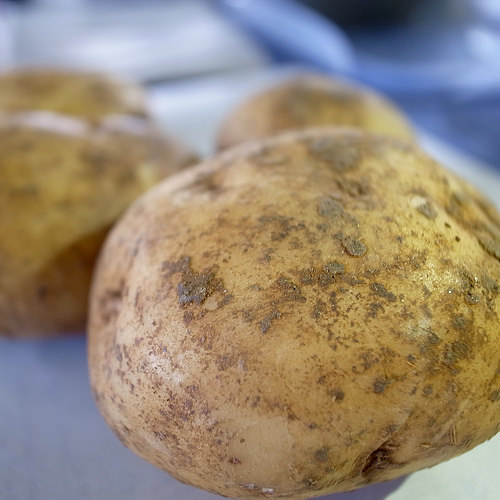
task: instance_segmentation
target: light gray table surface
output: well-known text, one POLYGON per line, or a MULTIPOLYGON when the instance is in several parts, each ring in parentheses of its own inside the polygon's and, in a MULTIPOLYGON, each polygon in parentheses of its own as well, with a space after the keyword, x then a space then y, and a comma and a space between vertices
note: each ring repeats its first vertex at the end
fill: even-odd
MULTIPOLYGON (((220 498, 179 483, 123 447, 108 428, 99 414, 90 394, 86 361, 86 345, 83 336, 39 341, 24 341, 0 340, 0 500, 201 500, 220 498)), ((500 435, 466 454, 430 469, 415 473, 403 479, 369 487, 350 493, 329 496, 324 498, 339 500, 494 500, 500 497, 500 435)), ((276 78, 277 72, 252 71, 233 74, 223 78, 204 78, 187 85, 173 84, 151 88, 151 107, 163 124, 174 134, 205 154, 210 153, 215 128, 221 117, 240 97, 276 78)), ((477 185, 500 205, 500 174, 422 134, 422 146, 477 185)))

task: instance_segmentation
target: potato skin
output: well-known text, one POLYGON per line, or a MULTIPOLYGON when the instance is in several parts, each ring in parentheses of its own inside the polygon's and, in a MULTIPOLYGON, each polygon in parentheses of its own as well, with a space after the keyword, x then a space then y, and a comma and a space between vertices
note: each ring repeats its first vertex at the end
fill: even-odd
POLYGON ((231 112, 223 122, 218 133, 217 150, 223 150, 246 141, 264 138, 282 132, 320 126, 344 126, 355 127, 413 142, 413 132, 411 126, 401 112, 383 96, 356 83, 341 79, 309 73, 305 73, 275 86, 252 97, 243 102, 231 112))
POLYGON ((92 122, 97 122, 104 117, 115 114, 148 117, 145 97, 141 88, 130 82, 100 73, 67 71, 62 69, 34 68, 17 69, 7 73, 0 74, 0 112, 12 113, 25 111, 42 110, 80 117, 92 122))
POLYGON ((326 128, 288 134, 238 148, 164 181, 138 200, 112 230, 99 260, 91 295, 88 350, 91 385, 101 413, 124 445, 180 480, 218 494, 238 498, 266 497, 300 499, 354 489, 372 482, 388 480, 454 457, 490 438, 500 430, 500 336, 498 318, 500 303, 500 216, 480 194, 418 150, 397 141, 357 131, 326 128))
MULTIPOLYGON (((38 95, 41 109, 25 109, 20 104, 11 110, 0 110, 0 141, 2 148, 0 159, 0 231, 4 236, 0 242, 0 334, 16 337, 38 337, 85 330, 91 276, 98 252, 111 225, 132 201, 160 180, 197 160, 186 148, 164 135, 150 119, 128 114, 134 108, 129 105, 130 98, 122 96, 124 102, 119 106, 120 96, 116 96, 112 107, 99 109, 82 116, 44 110, 45 101, 53 105, 58 89, 69 79, 67 93, 71 96, 88 94, 88 102, 96 88, 110 92, 118 90, 103 77, 82 76, 78 93, 70 91, 79 80, 74 76, 59 75, 59 79, 52 77, 59 83, 38 95)), ((26 72, 24 80, 29 88, 38 88, 36 84, 38 73, 34 72, 31 84, 26 72)), ((69 108, 72 99, 57 109, 66 112, 79 110, 69 108)), ((29 105, 35 105, 35 97, 28 93, 25 98, 29 105)), ((6 85, 6 76, 0 83, 0 89, 6 85)), ((24 95, 20 86, 18 100, 24 95)))

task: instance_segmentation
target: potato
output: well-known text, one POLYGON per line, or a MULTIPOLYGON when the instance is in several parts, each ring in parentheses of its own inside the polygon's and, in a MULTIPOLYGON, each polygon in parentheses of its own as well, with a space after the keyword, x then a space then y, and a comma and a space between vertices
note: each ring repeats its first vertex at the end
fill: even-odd
MULTIPOLYGON (((193 161, 193 155, 174 141, 163 136, 151 120, 123 113, 138 109, 126 94, 138 94, 133 86, 123 94, 114 97, 115 104, 106 107, 106 91, 111 95, 120 89, 104 80, 83 77, 80 88, 76 78, 63 76, 54 87, 65 88, 63 84, 68 77, 67 95, 83 97, 75 106, 92 103, 94 90, 102 98, 103 108, 82 107, 83 117, 37 110, 7 111, 0 112, 0 233, 4 236, 0 242, 0 334, 18 337, 34 337, 83 330, 85 326, 90 280, 97 254, 110 226, 131 202, 155 183, 193 161), (118 112, 112 115, 104 113, 106 109, 118 112)), ((39 76, 35 73, 32 80, 26 79, 26 87, 42 92, 39 97, 41 104, 54 103, 54 107, 65 112, 78 110, 70 108, 73 101, 64 101, 64 91, 57 106, 57 93, 48 87, 45 95, 35 84, 39 76)), ((25 101, 34 106, 37 100, 28 92, 25 101)), ((13 104, 22 102, 21 84, 18 99, 13 98, 13 104)), ((6 84, 7 76, 0 84, 0 97, 6 84)))
POLYGON ((222 150, 246 141, 264 138, 280 132, 311 127, 336 125, 358 127, 365 130, 387 135, 409 141, 413 141, 413 133, 410 125, 400 111, 385 98, 371 90, 349 81, 312 74, 304 74, 260 93, 242 103, 225 119, 218 133, 217 148, 222 150))
POLYGON ((141 89, 135 85, 104 74, 75 72, 59 69, 26 68, 14 71, 0 75, 0 112, 14 112, 38 110, 42 110, 77 116, 95 122, 104 117, 115 114, 123 114, 144 117, 148 116, 145 97, 141 89))
POLYGON ((399 141, 356 130, 323 128, 287 134, 234 149, 193 169, 174 175, 139 199, 112 231, 100 257, 91 294, 89 337, 89 369, 94 396, 105 419, 125 445, 182 481, 219 494, 237 498, 269 497, 299 499, 357 488, 373 482, 391 479, 454 457, 487 440, 500 430, 500 215, 480 194, 418 150, 399 141))

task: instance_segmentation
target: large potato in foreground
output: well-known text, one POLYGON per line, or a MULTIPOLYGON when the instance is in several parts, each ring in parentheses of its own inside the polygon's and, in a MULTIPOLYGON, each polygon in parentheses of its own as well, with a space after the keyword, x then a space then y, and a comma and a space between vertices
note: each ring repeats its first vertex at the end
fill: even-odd
POLYGON ((477 192, 422 153, 401 143, 356 131, 318 129, 241 147, 163 182, 135 203, 111 233, 100 258, 91 296, 89 362, 92 389, 103 416, 124 444, 180 480, 214 492, 236 498, 271 497, 297 499, 350 489, 400 476, 456 456, 487 440, 500 430, 500 216, 477 192))
POLYGON ((224 121, 218 133, 217 144, 219 150, 226 149, 242 142, 269 137, 280 132, 303 129, 318 126, 351 126, 409 141, 413 141, 413 133, 410 125, 401 112, 384 97, 369 89, 349 81, 312 74, 304 74, 262 92, 248 99, 235 108, 224 121))
MULTIPOLYGON (((134 199, 168 175, 193 162, 195 158, 184 147, 165 137, 149 119, 129 115, 128 98, 123 97, 124 103, 116 113, 108 114, 105 106, 90 117, 88 113, 81 116, 46 111, 43 107, 46 98, 52 103, 50 86, 39 95, 42 110, 0 111, 0 242, 0 333, 16 337, 41 336, 80 330, 85 327, 90 281, 97 254, 109 228, 134 199)), ((95 78, 89 80, 83 76, 81 96, 87 82, 90 102, 95 78)), ((117 89, 104 78, 100 83, 110 92, 117 89)), ((77 81, 69 77, 67 93, 73 95, 70 90, 77 81)), ((0 91, 8 78, 0 81, 0 91)), ((37 86, 27 78, 25 84, 37 86)), ((32 75, 35 82, 38 73, 32 75)), ((68 76, 60 76, 64 82, 68 76)))

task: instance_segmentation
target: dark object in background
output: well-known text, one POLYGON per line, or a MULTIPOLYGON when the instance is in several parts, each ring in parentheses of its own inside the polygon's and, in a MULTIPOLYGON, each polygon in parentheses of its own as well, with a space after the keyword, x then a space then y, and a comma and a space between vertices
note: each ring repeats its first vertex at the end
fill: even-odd
POLYGON ((403 22, 411 16, 416 7, 424 3, 428 3, 428 0, 330 0, 301 0, 301 2, 318 11, 338 24, 344 26, 351 26, 380 25, 398 23, 403 22))

